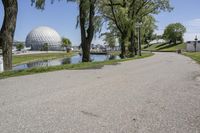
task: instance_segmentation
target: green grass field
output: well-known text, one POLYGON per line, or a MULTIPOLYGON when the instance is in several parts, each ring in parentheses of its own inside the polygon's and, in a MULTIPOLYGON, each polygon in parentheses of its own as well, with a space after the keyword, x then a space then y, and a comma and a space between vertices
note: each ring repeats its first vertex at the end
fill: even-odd
POLYGON ((185 50, 186 48, 186 44, 182 43, 180 44, 175 44, 177 45, 173 44, 154 44, 147 48, 146 48, 142 50, 151 51, 160 51, 163 52, 161 51, 166 52, 174 52, 178 50, 178 49, 185 50))
POLYGON ((191 58, 199 63, 200 63, 200 52, 186 52, 182 54, 186 56, 187 56, 191 58))
POLYGON ((0 79, 4 79, 5 78, 18 76, 34 74, 39 73, 49 72, 53 71, 64 70, 70 70, 87 69, 99 69, 103 67, 105 65, 115 65, 119 63, 120 62, 127 61, 131 60, 144 58, 148 57, 153 56, 153 53, 143 53, 142 56, 136 56, 133 58, 129 58, 116 60, 112 60, 99 62, 91 62, 85 63, 73 64, 69 64, 57 66, 45 67, 35 68, 22 70, 16 71, 9 71, 1 73, 0 74, 0 79))
POLYGON ((47 53, 37 54, 21 55, 14 55, 13 58, 13 65, 17 65, 26 63, 31 62, 38 61, 47 60, 61 58, 70 57, 76 54, 77 53, 70 52, 72 53, 68 53, 64 52, 62 53, 47 53))

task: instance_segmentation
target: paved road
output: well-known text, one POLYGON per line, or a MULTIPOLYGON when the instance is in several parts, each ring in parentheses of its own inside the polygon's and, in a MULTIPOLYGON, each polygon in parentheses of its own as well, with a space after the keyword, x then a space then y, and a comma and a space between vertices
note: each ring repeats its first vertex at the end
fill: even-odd
POLYGON ((0 81, 0 133, 200 133, 200 66, 190 59, 186 57, 172 53, 157 53, 152 57, 144 59, 126 62, 113 66, 107 66, 101 69, 93 70, 61 71, 6 79, 0 81))

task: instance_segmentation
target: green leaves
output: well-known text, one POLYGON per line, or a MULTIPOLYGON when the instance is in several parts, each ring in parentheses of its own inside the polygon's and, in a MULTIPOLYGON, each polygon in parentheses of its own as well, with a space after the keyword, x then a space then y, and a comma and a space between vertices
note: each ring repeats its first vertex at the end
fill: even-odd
MULTIPOLYGON (((46 0, 31 0, 31 5, 33 6, 34 4, 36 8, 42 10, 44 10, 46 2, 46 0)), ((66 0, 64 1, 71 2, 75 2, 78 0, 66 0)), ((52 5, 55 1, 56 0, 54 0, 49 1, 51 2, 52 5)), ((62 0, 58 0, 56 1, 60 1, 62 0)))
POLYGON ((116 39, 114 35, 112 33, 108 32, 101 35, 105 36, 104 37, 104 40, 106 44, 109 44, 107 45, 111 48, 114 48, 116 44, 116 39))
POLYGON ((31 0, 31 5, 33 6, 34 4, 36 8, 39 9, 43 10, 45 6, 45 2, 47 1, 44 0, 31 0))
POLYGON ((176 41, 181 41, 182 43, 183 39, 183 36, 186 31, 186 28, 180 23, 175 23, 168 25, 165 30, 163 36, 167 41, 168 39, 168 41, 176 43, 176 41))
POLYGON ((63 47, 67 47, 71 46, 72 43, 71 42, 68 38, 64 38, 63 36, 62 41, 62 45, 63 47))
POLYGON ((22 43, 20 43, 16 45, 16 49, 19 51, 22 51, 20 50, 24 49, 24 44, 22 43))

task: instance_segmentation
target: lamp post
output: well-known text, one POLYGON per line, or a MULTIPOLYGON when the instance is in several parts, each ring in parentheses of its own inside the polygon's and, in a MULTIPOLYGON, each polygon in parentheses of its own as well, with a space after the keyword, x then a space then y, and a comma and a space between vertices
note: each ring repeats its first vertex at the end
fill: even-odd
POLYGON ((198 51, 196 49, 198 41, 198 39, 196 35, 194 44, 195 52, 198 51))
POLYGON ((138 22, 136 23, 136 27, 138 30, 138 55, 141 56, 141 30, 142 22, 138 22))

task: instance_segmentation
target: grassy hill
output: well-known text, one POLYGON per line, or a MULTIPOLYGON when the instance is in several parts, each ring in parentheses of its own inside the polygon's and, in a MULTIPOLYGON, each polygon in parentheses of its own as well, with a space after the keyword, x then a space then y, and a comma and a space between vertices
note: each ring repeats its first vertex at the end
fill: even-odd
POLYGON ((168 52, 174 52, 178 50, 178 49, 185 50, 186 48, 186 44, 182 43, 174 44, 163 43, 165 44, 156 44, 150 45, 148 48, 147 46, 143 47, 143 50, 150 51, 160 51, 163 52, 161 51, 168 52))

